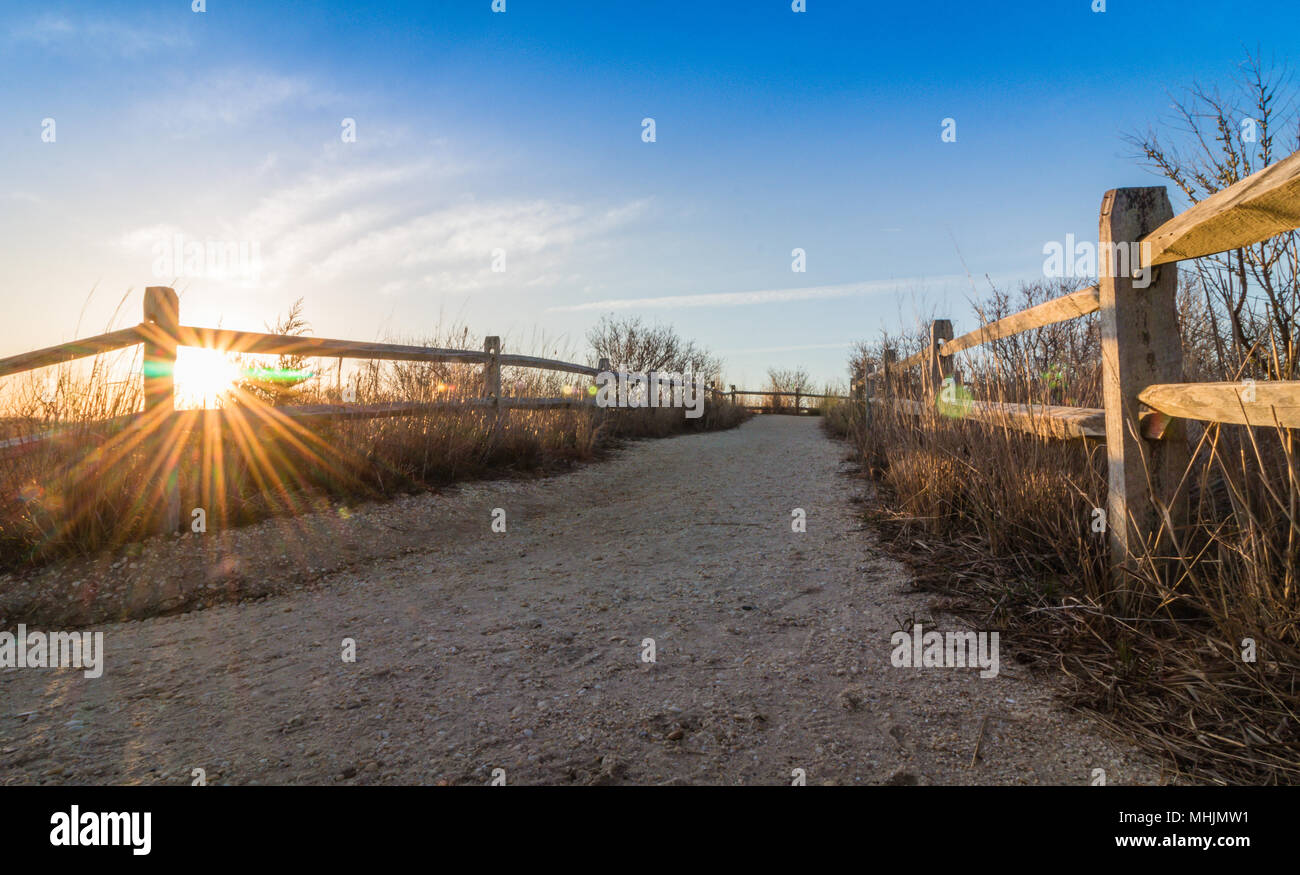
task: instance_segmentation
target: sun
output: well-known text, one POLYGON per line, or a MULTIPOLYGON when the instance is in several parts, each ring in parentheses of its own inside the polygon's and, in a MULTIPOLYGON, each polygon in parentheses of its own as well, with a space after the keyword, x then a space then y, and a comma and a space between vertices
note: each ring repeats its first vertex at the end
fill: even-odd
POLYGON ((215 350, 184 347, 178 350, 174 376, 177 408, 201 408, 218 406, 221 398, 231 392, 240 376, 239 366, 226 354, 215 350))

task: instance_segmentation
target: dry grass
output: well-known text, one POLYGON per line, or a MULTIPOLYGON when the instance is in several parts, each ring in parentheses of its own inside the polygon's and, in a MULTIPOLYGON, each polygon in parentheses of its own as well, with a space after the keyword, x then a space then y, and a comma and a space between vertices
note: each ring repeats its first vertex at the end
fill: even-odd
MULTIPOLYGON (((1138 572, 1116 587, 1108 576, 1105 534, 1092 531, 1093 509, 1106 507, 1105 447, 1091 441, 1051 441, 1025 433, 930 412, 917 418, 876 405, 869 430, 846 407, 830 410, 826 427, 849 438, 878 488, 879 504, 871 513, 894 553, 915 567, 917 586, 963 601, 980 622, 1008 629, 1004 639, 1028 660, 1059 666, 1072 682, 1072 700, 1168 760, 1189 778, 1216 784, 1300 782, 1300 600, 1295 581, 1300 522, 1295 450, 1290 432, 1229 426, 1194 429, 1194 459, 1183 481, 1192 509, 1190 523, 1174 532, 1179 556, 1137 555, 1138 572), (1256 662, 1242 659, 1244 638, 1255 644, 1256 662)), ((960 369, 980 398, 1094 406, 1096 361, 1090 359, 1095 320, 1078 320, 1070 333, 1022 335, 1015 351, 961 364, 960 369)), ((903 396, 920 399, 919 386, 902 382, 903 396)), ((894 338, 888 344, 910 352, 916 346, 894 338)), ((1052 288, 1030 296, 1048 297, 1060 292, 1052 288)), ((869 362, 880 349, 863 348, 869 362)))
MULTIPOLYGON (((479 410, 446 410, 383 418, 296 422, 276 415, 276 404, 339 403, 344 386, 353 383, 358 404, 474 398, 483 392, 478 366, 370 361, 351 373, 330 375, 334 362, 279 362, 308 368, 322 376, 293 390, 245 384, 223 414, 191 419, 187 428, 140 428, 130 416, 142 408, 140 377, 113 382, 110 373, 140 373, 137 357, 100 357, 81 367, 67 366, 6 381, 0 414, 0 440, 54 434, 19 451, 0 452, 0 570, 19 568, 63 556, 87 554, 136 542, 151 534, 160 503, 159 469, 168 453, 176 457, 183 525, 189 526, 194 508, 204 509, 208 530, 245 524, 273 516, 317 511, 336 499, 361 500, 428 489, 472 478, 542 473, 592 459, 613 442, 634 437, 661 437, 684 431, 732 427, 745 419, 744 411, 725 404, 709 405, 703 418, 687 420, 680 409, 597 411, 589 409, 491 412, 479 410)), ((584 391, 589 379, 508 367, 503 372, 504 395, 554 397, 584 391)), ((465 330, 428 345, 482 348, 465 330)))

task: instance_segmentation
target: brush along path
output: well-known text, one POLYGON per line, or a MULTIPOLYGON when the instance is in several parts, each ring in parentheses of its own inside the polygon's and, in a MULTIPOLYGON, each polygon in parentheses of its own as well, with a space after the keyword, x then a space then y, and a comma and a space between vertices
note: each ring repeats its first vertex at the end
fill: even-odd
MULTIPOLYGON (((0 782, 189 783, 192 769, 203 768, 210 783, 487 783, 500 767, 509 783, 789 783, 800 768, 810 783, 1088 783, 1098 767, 1111 783, 1158 782, 1160 769, 1053 705, 1050 689, 1010 658, 1012 641, 1003 641, 1000 676, 982 680, 973 669, 902 669, 890 665, 890 634, 911 615, 942 631, 962 628, 957 619, 933 615, 927 596, 908 593, 904 570, 879 556, 851 501, 861 482, 843 475, 843 447, 823 436, 815 419, 762 416, 735 430, 631 444, 610 461, 537 482, 503 481, 295 520, 298 536, 278 522, 239 532, 244 555, 229 556, 229 534, 207 536, 248 578, 291 574, 284 562, 334 568, 312 585, 254 601, 103 627, 106 664, 97 681, 70 670, 6 670, 0 677, 0 782), (387 530, 386 555, 350 568, 338 556, 303 556, 295 541, 344 552, 387 530), (790 531, 794 507, 807 511, 807 532, 790 531), (492 508, 506 510, 506 533, 491 532, 492 508), (356 663, 340 660, 344 638, 356 639, 356 663), (655 639, 656 663, 640 661, 645 638, 655 639)), ((162 561, 183 566, 197 546, 188 537, 161 544, 162 561)))

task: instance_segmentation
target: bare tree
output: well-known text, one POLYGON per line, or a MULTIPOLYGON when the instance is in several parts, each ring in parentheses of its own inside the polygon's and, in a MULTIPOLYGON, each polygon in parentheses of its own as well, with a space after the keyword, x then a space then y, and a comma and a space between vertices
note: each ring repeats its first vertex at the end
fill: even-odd
POLYGON ((671 326, 659 324, 646 325, 640 317, 617 319, 611 316, 606 316, 588 331, 587 338, 593 349, 593 365, 601 358, 607 358, 614 366, 631 372, 646 373, 653 371, 668 373, 684 373, 689 371, 705 382, 718 380, 721 369, 721 361, 694 342, 682 338, 671 326))
POLYGON ((797 392, 806 393, 812 390, 813 382, 805 369, 801 368, 783 369, 772 368, 768 370, 769 391, 782 392, 797 392))
MULTIPOLYGON (((1094 407, 1100 405, 1100 340, 1097 316, 1090 316, 1052 324, 982 344, 959 359, 962 382, 970 386, 978 398, 1021 403, 1029 402, 1094 407)), ((1072 292, 1091 283, 1086 279, 1045 279, 1029 283, 1021 283, 1015 293, 994 287, 986 299, 973 304, 980 324, 987 324, 1072 292)))
MULTIPOLYGON (((1165 133, 1149 132, 1125 137, 1152 170, 1170 181, 1193 204, 1261 169, 1300 147, 1294 83, 1286 68, 1267 65, 1253 55, 1242 64, 1240 75, 1227 94, 1195 84, 1173 100, 1175 116, 1165 133)), ((1198 360, 1211 354, 1217 360, 1220 379, 1232 379, 1248 373, 1292 380, 1296 370, 1295 321, 1300 311, 1300 287, 1297 282, 1300 259, 1295 231, 1255 245, 1197 259, 1183 269, 1182 282, 1197 290, 1206 302, 1201 314, 1210 325, 1205 338, 1214 341, 1214 349, 1193 351, 1198 360)))
MULTIPOLYGON (((768 391, 777 392, 801 393, 806 394, 813 391, 813 381, 804 368, 779 369, 771 367, 768 371, 768 391)), ((773 395, 770 406, 774 408, 781 408, 787 405, 794 406, 796 399, 773 395)))

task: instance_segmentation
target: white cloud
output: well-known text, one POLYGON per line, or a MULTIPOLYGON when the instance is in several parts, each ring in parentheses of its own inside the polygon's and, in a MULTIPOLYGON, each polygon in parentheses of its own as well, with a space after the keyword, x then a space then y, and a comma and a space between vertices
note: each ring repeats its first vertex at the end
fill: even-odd
POLYGON ((159 81, 156 92, 146 94, 134 109, 144 123, 186 135, 197 136, 215 127, 245 125, 266 117, 273 111, 290 105, 314 110, 337 103, 341 98, 305 77, 285 75, 256 69, 232 68, 199 74, 182 74, 159 81))
MULTIPOLYGON (((333 252, 313 267, 313 275, 326 279, 377 265, 463 267, 477 271, 489 268, 494 249, 505 249, 507 276, 519 257, 562 250, 616 228, 634 218, 645 205, 639 201, 614 209, 595 212, 577 205, 533 200, 462 204, 427 213, 404 222, 370 232, 333 252)), ((523 281, 529 283, 546 274, 536 274, 523 281)))
POLYGON ((313 172, 300 180, 262 197, 248 214, 236 222, 238 234, 252 239, 273 240, 293 231, 308 232, 323 213, 327 216, 325 224, 342 214, 363 209, 399 185, 413 183, 428 173, 429 164, 409 164, 398 166, 369 168, 339 172, 326 170, 313 172))
POLYGON ((758 354, 838 349, 851 347, 852 343, 847 341, 838 343, 797 345, 784 346, 757 347, 738 349, 720 350, 718 355, 733 355, 758 354))
POLYGON ((10 28, 10 42, 35 44, 43 48, 87 52, 103 56, 133 57, 153 52, 175 50, 191 45, 191 38, 176 27, 165 28, 85 16, 73 18, 62 14, 46 14, 27 22, 10 28))
POLYGON ((183 235, 183 231, 179 226, 168 224, 158 224, 129 230, 120 237, 119 242, 121 246, 129 252, 150 252, 155 245, 173 240, 176 235, 183 235))
POLYGON ((628 299, 614 299, 550 308, 552 312, 566 312, 600 310, 655 309, 695 307, 729 307, 759 304, 839 298, 893 291, 905 285, 965 280, 965 277, 953 275, 924 278, 900 279, 810 287, 723 293, 705 293, 701 294, 628 299))
POLYGON ((572 264, 573 248, 590 242, 640 216, 647 201, 635 201, 607 209, 541 199, 480 201, 468 198, 453 202, 436 192, 441 178, 459 171, 453 162, 441 161, 337 170, 328 159, 310 172, 257 198, 245 212, 199 226, 192 221, 135 228, 119 235, 116 242, 137 255, 148 255, 154 245, 180 234, 187 240, 216 240, 256 243, 260 254, 259 283, 264 290, 343 283, 387 296, 439 290, 468 295, 486 288, 546 289, 582 283, 572 264), (491 271, 495 249, 506 250, 506 272, 491 271), (446 204, 429 211, 429 201, 446 204))

